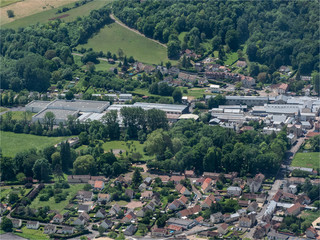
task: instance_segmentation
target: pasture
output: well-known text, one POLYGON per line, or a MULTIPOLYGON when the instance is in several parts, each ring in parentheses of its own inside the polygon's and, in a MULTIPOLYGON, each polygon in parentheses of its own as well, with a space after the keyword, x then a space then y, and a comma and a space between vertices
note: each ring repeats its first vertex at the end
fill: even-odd
POLYGON ((167 52, 166 48, 156 43, 151 40, 125 28, 116 23, 113 23, 106 26, 98 33, 90 39, 89 39, 87 44, 81 45, 78 47, 91 48, 95 51, 101 51, 105 52, 109 51, 112 53, 118 54, 118 50, 122 49, 125 55, 132 56, 136 59, 142 62, 152 64, 160 64, 161 61, 165 63, 165 62, 169 61, 167 57, 167 52))
POLYGON ((45 147, 54 145, 60 142, 69 138, 71 137, 51 137, 39 136, 28 134, 16 134, 18 133, 0 131, 0 146, 2 150, 3 155, 5 156, 9 156, 14 157, 16 153, 33 148, 35 148, 38 150, 42 149, 45 147))
POLYGON ((291 165, 294 167, 302 167, 311 168, 315 169, 320 168, 320 153, 318 152, 309 152, 307 153, 297 153, 294 158, 291 165))
MULTIPOLYGON (((2 27, 6 28, 10 28, 17 29, 20 27, 25 27, 33 24, 40 23, 45 23, 49 21, 49 19, 57 18, 57 17, 65 15, 65 17, 61 18, 62 21, 69 22, 75 20, 79 16, 85 16, 89 15, 90 11, 101 8, 113 0, 95 0, 79 7, 75 8, 63 13, 57 14, 58 9, 62 9, 64 7, 73 7, 75 0, 64 0, 64 5, 60 7, 56 7, 40 11, 27 15, 20 17, 17 16, 13 19, 17 19, 15 21, 11 22, 6 21, 2 21, 2 15, 1 18, 1 23, 2 27)), ((5 13, 6 17, 7 17, 6 11, 5 13)), ((16 15, 16 11, 15 12, 16 15)))

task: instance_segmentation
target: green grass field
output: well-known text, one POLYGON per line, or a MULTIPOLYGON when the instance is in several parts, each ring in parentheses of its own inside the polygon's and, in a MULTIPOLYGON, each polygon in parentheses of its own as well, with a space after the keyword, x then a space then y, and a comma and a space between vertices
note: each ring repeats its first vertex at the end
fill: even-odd
POLYGON ((0 113, 8 110, 8 108, 0 107, 0 113))
POLYGON ((183 97, 184 96, 191 96, 197 98, 202 98, 204 94, 205 95, 213 95, 210 91, 206 92, 205 90, 207 89, 203 88, 192 88, 188 89, 187 87, 180 87, 181 91, 183 92, 183 90, 187 90, 187 93, 183 93, 183 97))
POLYGON ((51 238, 48 235, 44 234, 42 230, 36 230, 28 229, 25 227, 24 226, 21 230, 24 232, 22 233, 14 233, 17 235, 21 237, 23 237, 27 239, 34 240, 46 240, 51 238))
MULTIPOLYGON (((117 64, 109 64, 109 63, 105 61, 101 61, 101 59, 99 64, 95 64, 95 70, 98 71, 110 71, 108 70, 112 67, 117 67, 117 64)), ((74 60, 75 64, 76 64, 81 67, 84 68, 86 67, 84 65, 81 61, 81 56, 75 55, 73 55, 74 60)))
POLYGON ((66 14, 68 14, 68 16, 61 19, 62 21, 69 22, 74 20, 79 16, 85 16, 89 15, 90 11, 92 10, 101 8, 112 1, 113 0, 95 0, 92 2, 90 2, 77 8, 71 10, 64 13, 58 14, 56 14, 56 13, 58 9, 62 9, 64 7, 73 7, 74 3, 67 4, 63 6, 34 14, 23 18, 18 19, 14 21, 3 25, 2 27, 5 28, 10 28, 17 29, 20 27, 25 27, 33 24, 40 23, 45 23, 49 21, 49 19, 57 17, 66 14))
POLYGON ((0 8, 3 7, 10 5, 17 2, 24 1, 22 0, 0 0, 0 8))
MULTIPOLYGON (((25 115, 25 111, 11 111, 12 115, 12 119, 15 120, 23 120, 25 116, 24 113, 25 115)), ((35 113, 33 113, 29 112, 28 114, 27 112, 26 118, 27 116, 27 120, 31 121, 33 115, 35 115, 35 113)), ((8 113, 6 113, 2 116, 6 117, 8 113)))
POLYGON ((53 137, 37 136, 29 134, 16 134, 16 133, 0 131, 0 146, 2 150, 3 155, 5 156, 9 156, 14 157, 16 153, 33 148, 36 148, 37 150, 42 149, 47 146, 55 145, 56 144, 66 139, 71 138, 69 137, 53 137))
POLYGON ((101 51, 105 52, 109 51, 112 53, 118 53, 119 48, 123 50, 124 54, 128 56, 132 56, 136 59, 144 63, 157 64, 168 61, 166 48, 138 34, 127 29, 116 23, 113 23, 106 26, 97 34, 93 38, 89 39, 87 44, 81 45, 78 47, 91 48, 97 51, 101 51))
POLYGON ((233 63, 238 59, 238 55, 237 52, 233 52, 226 54, 226 58, 227 58, 225 62, 225 65, 229 65, 229 66, 233 63))
POLYGON ((66 200, 62 201, 59 203, 55 203, 54 197, 52 197, 47 201, 41 201, 39 200, 41 195, 41 193, 33 200, 30 206, 30 208, 37 208, 47 206, 49 206, 52 210, 56 210, 60 212, 69 204, 69 200, 73 198, 74 196, 78 191, 83 189, 84 184, 74 184, 69 186, 71 187, 69 189, 65 189, 62 191, 65 191, 69 193, 66 200))
POLYGON ((143 149, 144 145, 142 143, 141 145, 139 141, 126 141, 128 142, 122 141, 111 141, 104 143, 102 146, 105 151, 110 151, 110 149, 120 149, 130 153, 131 151, 134 152, 138 152, 143 155, 142 161, 143 160, 150 159, 150 157, 145 155, 143 149))
POLYGON ((320 168, 320 153, 318 152, 312 152, 308 153, 297 153, 294 158, 291 165, 295 167, 303 167, 312 168, 317 169, 315 168, 320 168))

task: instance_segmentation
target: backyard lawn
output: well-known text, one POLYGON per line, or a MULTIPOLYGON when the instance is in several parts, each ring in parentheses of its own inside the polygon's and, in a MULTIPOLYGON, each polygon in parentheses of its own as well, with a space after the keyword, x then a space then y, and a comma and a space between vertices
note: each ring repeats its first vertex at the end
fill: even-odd
POLYGON ((66 137, 51 137, 39 136, 28 134, 16 134, 16 133, 0 131, 0 146, 2 150, 2 152, 4 156, 9 156, 14 157, 16 153, 33 148, 35 148, 38 150, 42 149, 47 146, 51 146, 56 144, 71 137, 72 136, 66 137))
POLYGON ((65 191, 69 193, 66 199, 67 200, 62 201, 59 203, 55 203, 54 197, 52 197, 47 201, 40 201, 41 192, 34 200, 33 200, 30 206, 30 208, 37 208, 46 206, 50 206, 51 209, 61 212, 69 203, 69 200, 73 198, 78 191, 83 189, 84 184, 74 184, 69 186, 71 187, 69 189, 65 189, 62 191, 65 191))
POLYGON ((318 152, 310 152, 306 153, 297 153, 294 158, 291 165, 295 167, 302 167, 311 168, 315 169, 320 168, 320 160, 319 162, 320 157, 320 153, 318 152))
POLYGON ((93 38, 89 39, 87 44, 81 45, 78 47, 91 48, 96 51, 101 51, 105 52, 109 51, 114 54, 118 54, 118 50, 122 49, 125 55, 132 56, 136 59, 142 62, 152 64, 160 64, 161 60, 164 63, 168 61, 166 48, 156 43, 151 40, 136 33, 127 29, 116 23, 113 23, 106 26, 97 33, 93 38))
POLYGON ((24 227, 20 230, 22 230, 22 233, 14 233, 17 235, 21 237, 23 237, 27 239, 38 240, 45 240, 50 239, 48 235, 44 234, 42 230, 36 230, 28 229, 25 227, 24 227))

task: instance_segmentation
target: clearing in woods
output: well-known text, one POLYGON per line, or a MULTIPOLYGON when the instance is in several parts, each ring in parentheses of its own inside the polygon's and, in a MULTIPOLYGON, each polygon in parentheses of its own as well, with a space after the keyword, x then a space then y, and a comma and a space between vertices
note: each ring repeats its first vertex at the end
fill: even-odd
POLYGON ((78 48, 84 47, 85 48, 91 48, 95 51, 103 51, 105 54, 108 50, 112 53, 118 54, 118 50, 121 48, 126 56, 132 56, 136 59, 142 62, 152 64, 160 64, 161 60, 164 63, 168 61, 167 54, 167 49, 164 47, 153 41, 122 26, 117 23, 113 23, 106 26, 97 33, 93 38, 89 39, 87 44, 79 45, 78 48))

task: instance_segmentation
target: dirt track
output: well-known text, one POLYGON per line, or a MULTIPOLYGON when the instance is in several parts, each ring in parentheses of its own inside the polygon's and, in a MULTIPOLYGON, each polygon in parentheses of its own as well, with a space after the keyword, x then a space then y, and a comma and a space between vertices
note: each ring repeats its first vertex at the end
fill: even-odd
POLYGON ((115 18, 113 14, 110 15, 110 16, 115 22, 131 31, 132 31, 142 36, 147 38, 152 41, 166 48, 168 47, 165 44, 161 43, 158 41, 154 39, 149 38, 143 34, 141 33, 137 30, 129 27, 115 18))

